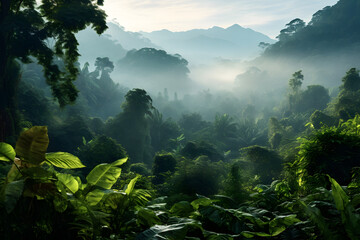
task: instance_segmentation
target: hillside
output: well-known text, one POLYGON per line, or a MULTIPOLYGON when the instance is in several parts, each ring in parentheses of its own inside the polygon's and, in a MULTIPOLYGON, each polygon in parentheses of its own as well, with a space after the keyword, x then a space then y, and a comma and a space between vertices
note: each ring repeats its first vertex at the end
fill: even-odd
POLYGON ((235 24, 227 28, 215 27, 207 29, 196 29, 180 32, 173 32, 166 30, 156 31, 148 33, 142 32, 143 35, 157 45, 162 46, 166 51, 179 53, 191 62, 201 62, 205 60, 211 60, 215 58, 236 59, 248 59, 254 57, 259 54, 259 50, 258 43, 263 42, 273 43, 276 42, 265 35, 248 28, 244 28, 236 24, 235 24))
POLYGON ((77 38, 79 43, 79 51, 81 55, 79 58, 79 61, 82 65, 89 61, 90 64, 94 64, 96 57, 108 57, 111 61, 115 61, 120 59, 125 56, 126 52, 122 45, 110 39, 108 35, 98 35, 93 31, 88 28, 82 31, 77 34, 77 38))
POLYGON ((286 28, 281 31, 278 37, 280 41, 272 45, 265 53, 266 56, 274 56, 294 54, 301 57, 305 57, 311 55, 327 54, 330 52, 345 52, 351 54, 355 49, 359 49, 360 45, 360 1, 356 0, 341 0, 333 6, 328 6, 314 14, 310 22, 306 25, 299 21, 293 21, 287 24, 286 28))
POLYGON ((256 67, 260 71, 251 77, 244 79, 244 75, 248 76, 252 74, 246 74, 237 78, 237 82, 239 86, 244 86, 249 83, 256 85, 264 80, 263 75, 269 76, 266 79, 268 85, 275 86, 286 86, 288 80, 292 73, 299 70, 303 70, 306 84, 320 84, 330 87, 337 87, 341 78, 350 68, 359 66, 360 58, 358 53, 360 49, 360 2, 356 0, 341 0, 336 4, 325 8, 316 12, 313 16, 310 22, 306 24, 303 20, 296 18, 287 24, 277 37, 279 41, 267 47, 262 55, 254 61, 249 64, 249 68, 256 67))
POLYGON ((125 31, 124 27, 112 22, 108 22, 107 25, 108 27, 104 34, 98 35, 90 28, 85 29, 77 34, 77 38, 79 42, 79 48, 81 56, 79 60, 83 65, 86 61, 92 64, 97 57, 109 57, 110 60, 115 62, 119 60, 125 56, 128 50, 137 49, 148 47, 159 48, 148 39, 142 36, 140 33, 134 32, 125 31))

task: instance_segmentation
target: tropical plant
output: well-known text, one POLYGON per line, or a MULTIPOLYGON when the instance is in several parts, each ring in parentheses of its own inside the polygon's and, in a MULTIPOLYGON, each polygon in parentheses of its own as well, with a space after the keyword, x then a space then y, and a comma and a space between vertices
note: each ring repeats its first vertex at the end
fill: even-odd
POLYGON ((337 127, 328 127, 324 126, 307 137, 299 139, 301 143, 297 159, 294 164, 298 178, 299 185, 310 190, 314 188, 314 186, 329 186, 326 175, 328 174, 336 179, 340 184, 345 185, 349 184, 351 180, 351 170, 359 165, 358 161, 360 150, 360 145, 359 124, 360 118, 357 114, 356 118, 351 119, 346 122, 342 123, 337 127))
POLYGON ((97 165, 103 163, 110 163, 116 161, 114 160, 125 158, 127 154, 124 148, 113 139, 103 135, 97 137, 93 139, 88 142, 84 142, 84 144, 77 149, 76 154, 84 163, 87 167, 84 172, 89 172, 97 165))
MULTIPOLYGON (((55 168, 75 169, 85 167, 78 158, 68 153, 61 152, 51 153, 46 153, 49 141, 46 127, 34 127, 22 133, 17 142, 15 151, 10 144, 0 143, 0 160, 10 162, 12 166, 1 185, 0 200, 0 207, 5 215, 0 220, 4 239, 12 239, 16 238, 25 239, 54 239, 65 238, 74 239, 80 237, 86 239, 93 239, 99 236, 106 235, 106 229, 112 229, 113 233, 122 234, 124 230, 122 226, 135 215, 139 209, 151 196, 149 191, 134 189, 137 178, 132 179, 123 190, 111 189, 121 174, 120 166, 126 162, 127 158, 120 159, 113 162, 97 165, 86 177, 86 183, 82 183, 80 178, 64 173, 57 172, 55 168), (126 218, 125 214, 132 215, 130 219, 126 218)), ((136 227, 140 225, 136 223, 132 224, 136 227)))
POLYGON ((141 162, 145 163, 150 166, 152 160, 153 150, 151 146, 151 140, 149 123, 146 117, 151 115, 151 110, 153 109, 152 100, 145 90, 141 89, 132 89, 125 96, 126 100, 122 105, 123 111, 114 118, 106 122, 105 131, 106 135, 111 137, 114 139, 124 147, 129 155, 130 159, 132 163, 141 162))
POLYGON ((248 171, 252 173, 261 183, 266 184, 270 184, 273 180, 279 176, 282 170, 282 166, 283 162, 282 158, 274 151, 260 146, 253 146, 240 149, 243 158, 248 161, 248 171))

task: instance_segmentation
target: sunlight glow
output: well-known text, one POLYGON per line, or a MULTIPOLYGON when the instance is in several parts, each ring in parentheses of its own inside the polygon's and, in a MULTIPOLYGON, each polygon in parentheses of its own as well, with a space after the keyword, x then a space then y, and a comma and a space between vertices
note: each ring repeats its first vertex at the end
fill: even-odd
POLYGON ((270 1, 262 0, 230 0, 226 1, 214 0, 170 0, 166 1, 152 0, 129 0, 125 1, 113 0, 106 0, 104 8, 108 15, 109 20, 116 19, 116 21, 130 31, 151 31, 164 29, 168 29, 172 31, 182 31, 197 28, 209 28, 213 26, 227 27, 237 23, 244 27, 248 27, 266 34, 272 37, 276 36, 286 23, 297 17, 301 18, 308 22, 311 18, 312 14, 326 6, 335 4, 338 0, 322 0, 318 1, 308 0, 274 0, 270 1))

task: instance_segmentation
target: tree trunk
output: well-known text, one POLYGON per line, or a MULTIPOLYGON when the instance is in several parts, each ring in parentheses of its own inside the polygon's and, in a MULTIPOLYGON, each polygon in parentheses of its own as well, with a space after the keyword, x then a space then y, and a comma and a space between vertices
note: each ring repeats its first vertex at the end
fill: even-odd
POLYGON ((16 98, 16 91, 18 86, 19 80, 19 68, 17 63, 13 60, 10 62, 8 61, 5 68, 2 73, 0 69, 1 76, 0 81, 1 85, 0 90, 0 142, 14 143, 19 129, 18 126, 18 122, 16 98))
POLYGON ((18 83, 19 69, 18 65, 11 56, 9 52, 9 38, 11 35, 11 30, 6 28, 7 22, 6 24, 7 18, 10 12, 10 0, 1 0, 0 17, 0 85, 0 142, 7 141, 13 144, 16 132, 16 111, 15 96, 16 90, 18 83))

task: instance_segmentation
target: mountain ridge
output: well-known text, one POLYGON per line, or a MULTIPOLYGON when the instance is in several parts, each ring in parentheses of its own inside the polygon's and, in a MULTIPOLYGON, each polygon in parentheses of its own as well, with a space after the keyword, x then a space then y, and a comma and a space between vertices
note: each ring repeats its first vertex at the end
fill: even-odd
POLYGON ((206 29, 194 29, 183 31, 173 32, 169 30, 165 29, 148 32, 141 32, 142 35, 149 39, 155 44, 163 47, 166 51, 179 53, 191 62, 195 60, 196 62, 203 60, 205 56, 214 59, 218 58, 233 59, 251 59, 259 54, 259 49, 258 44, 261 42, 275 43, 275 40, 261 33, 249 28, 242 27, 238 24, 234 24, 226 28, 216 26, 206 29), (207 39, 213 43, 209 44, 204 37, 204 46, 209 45, 216 46, 214 39, 218 39, 218 44, 217 48, 222 49, 229 49, 229 51, 222 53, 211 48, 207 49, 203 47, 200 49, 197 48, 199 36, 204 36, 209 38, 207 39), (232 46, 224 46, 224 41, 227 41, 232 46), (211 52, 215 52, 217 54, 211 54, 211 52))

